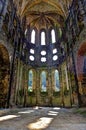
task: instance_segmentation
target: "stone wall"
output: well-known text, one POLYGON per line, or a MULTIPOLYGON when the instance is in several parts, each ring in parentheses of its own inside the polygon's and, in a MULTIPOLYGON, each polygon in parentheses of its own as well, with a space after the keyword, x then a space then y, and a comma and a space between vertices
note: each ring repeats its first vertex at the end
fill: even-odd
POLYGON ((13 52, 13 48, 9 42, 8 40, 8 43, 6 38, 5 33, 4 34, 2 30, 0 33, 0 107, 3 108, 1 107, 6 107, 8 92, 9 86, 10 76, 11 62, 13 52))

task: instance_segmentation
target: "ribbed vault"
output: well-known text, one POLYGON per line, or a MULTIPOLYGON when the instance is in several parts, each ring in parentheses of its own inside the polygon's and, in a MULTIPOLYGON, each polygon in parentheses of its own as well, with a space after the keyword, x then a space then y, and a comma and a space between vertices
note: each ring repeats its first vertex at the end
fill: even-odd
POLYGON ((71 4, 72 0, 32 0, 34 1, 30 0, 17 0, 19 1, 14 0, 16 4, 18 9, 18 14, 22 17, 20 18, 26 17, 27 21, 26 20, 27 25, 30 25, 33 26, 31 27, 36 26, 38 29, 41 24, 43 28, 45 26, 47 25, 45 24, 49 25, 53 25, 57 24, 57 26, 62 27, 64 22, 66 19, 69 13, 69 8, 71 4))

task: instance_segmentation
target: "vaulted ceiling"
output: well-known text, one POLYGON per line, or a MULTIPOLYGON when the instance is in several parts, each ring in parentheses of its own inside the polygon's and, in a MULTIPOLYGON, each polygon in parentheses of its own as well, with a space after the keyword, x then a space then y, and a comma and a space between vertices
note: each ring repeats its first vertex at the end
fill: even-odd
POLYGON ((26 23, 27 25, 31 25, 32 27, 34 26, 38 28, 40 28, 41 25, 41 29, 42 28, 46 26, 49 27, 47 26, 52 26, 57 25, 58 27, 62 27, 64 25, 64 21, 65 21, 69 13, 69 8, 72 2, 72 0, 14 0, 15 4, 16 2, 18 13, 21 17, 22 19, 25 15, 26 19, 26 23))

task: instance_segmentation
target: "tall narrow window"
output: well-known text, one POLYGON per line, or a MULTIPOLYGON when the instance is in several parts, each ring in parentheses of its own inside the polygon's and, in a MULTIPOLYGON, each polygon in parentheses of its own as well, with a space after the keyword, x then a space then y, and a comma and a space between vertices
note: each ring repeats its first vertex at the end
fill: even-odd
POLYGON ((25 37, 27 35, 27 31, 28 31, 26 28, 25 33, 25 37))
POLYGON ((46 72, 44 71, 42 71, 41 76, 41 91, 46 92, 46 72))
POLYGON ((33 86, 33 71, 31 70, 29 71, 29 75, 28 88, 29 92, 32 92, 33 86))
POLYGON ((32 30, 31 37, 31 43, 35 44, 35 30, 32 30))
POLYGON ((61 28, 59 28, 59 32, 60 38, 62 36, 62 32, 61 28))
POLYGON ((55 91, 60 91, 60 87, 59 80, 59 74, 58 70, 55 70, 55 76, 54 74, 55 78, 55 91))
POLYGON ((45 38, 45 32, 41 32, 41 45, 46 45, 45 38))
POLYGON ((52 43, 55 43, 56 42, 55 31, 53 28, 51 31, 51 39, 52 43))

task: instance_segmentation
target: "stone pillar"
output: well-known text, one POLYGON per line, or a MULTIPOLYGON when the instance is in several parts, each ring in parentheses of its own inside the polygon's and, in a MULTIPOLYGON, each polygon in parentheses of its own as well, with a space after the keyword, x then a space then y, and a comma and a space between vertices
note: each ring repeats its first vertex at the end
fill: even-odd
POLYGON ((60 71, 61 69, 60 74, 60 79, 61 83, 60 81, 61 89, 61 99, 62 97, 61 103, 63 107, 65 106, 64 101, 64 82, 63 69, 62 70, 63 66, 61 64, 61 68, 60 71))
POLYGON ((17 76, 17 66, 18 68, 17 63, 17 59, 15 59, 14 66, 13 81, 11 88, 11 91, 10 104, 12 108, 15 104, 15 100, 16 92, 16 88, 17 76))
POLYGON ((24 65, 24 76, 23 74, 24 78, 23 76, 24 80, 22 79, 23 80, 23 84, 24 94, 24 98, 23 105, 24 107, 27 106, 28 93, 28 66, 26 65, 24 65))
POLYGON ((18 103, 18 99, 19 91, 19 81, 20 69, 20 60, 18 58, 17 62, 18 66, 17 64, 17 73, 16 86, 16 90, 15 99, 16 105, 18 103))

